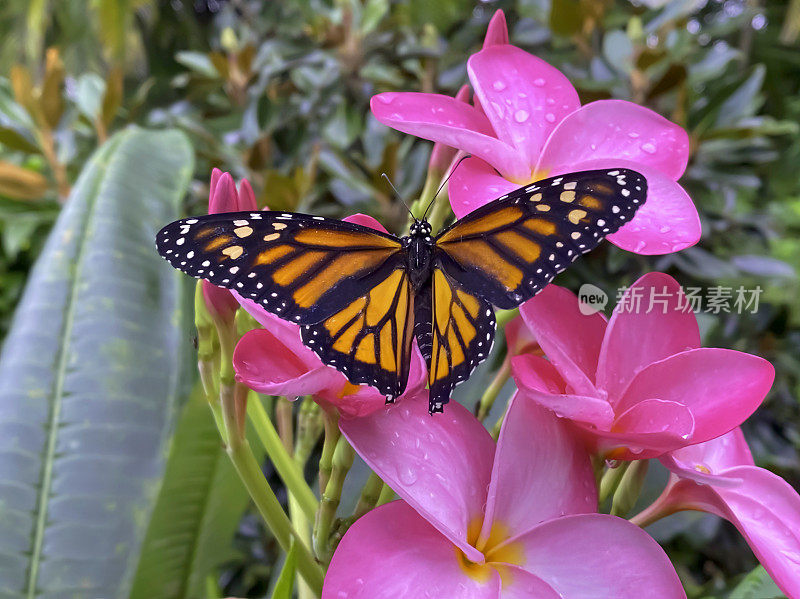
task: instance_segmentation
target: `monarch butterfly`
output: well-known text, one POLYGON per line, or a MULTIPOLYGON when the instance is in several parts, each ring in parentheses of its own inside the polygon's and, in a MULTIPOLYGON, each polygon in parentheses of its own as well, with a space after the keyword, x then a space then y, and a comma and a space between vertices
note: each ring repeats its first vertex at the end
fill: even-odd
POLYGON ((434 237, 426 219, 414 220, 408 235, 401 238, 352 223, 303 214, 267 211, 213 214, 182 219, 165 226, 157 236, 158 251, 171 265, 189 275, 238 292, 276 315, 301 326, 302 340, 326 363, 343 372, 351 382, 373 385, 392 402, 406 387, 414 337, 428 364, 429 412, 441 412, 456 384, 466 379, 491 350, 495 331, 494 306, 508 310, 531 298, 577 258, 630 220, 647 195, 646 179, 636 171, 621 168, 565 174, 526 185, 473 211, 434 237))

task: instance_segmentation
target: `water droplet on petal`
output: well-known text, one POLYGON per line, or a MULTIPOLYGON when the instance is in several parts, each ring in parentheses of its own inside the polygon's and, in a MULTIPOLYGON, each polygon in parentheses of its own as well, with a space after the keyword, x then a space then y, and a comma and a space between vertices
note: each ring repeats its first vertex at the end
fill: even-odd
POLYGON ((635 132, 629 132, 628 135, 631 138, 635 139, 639 137, 639 133, 635 132))
POLYGON ((551 106, 554 105, 555 105, 555 99, 553 98, 547 98, 546 100, 546 104, 551 106))
POLYGON ((393 102, 394 96, 388 96, 384 94, 376 96, 378 97, 376 98, 381 102, 385 104, 389 104, 393 102))
POLYGON ((403 464, 405 465, 398 466, 397 470, 398 476, 401 482, 406 485, 413 485, 417 480, 417 474, 410 466, 403 464))
POLYGON ((596 151, 597 147, 596 144, 592 144, 594 143, 590 144, 590 148, 592 151, 596 151))
POLYGON ((642 152, 643 151, 649 154, 654 154, 656 151, 656 147, 653 143, 647 142, 647 143, 641 145, 642 152))
POLYGON ((514 117, 516 122, 518 123, 522 123, 524 122, 528 119, 529 115, 528 111, 524 110, 517 110, 515 113, 514 117))
POLYGON ((545 81, 543 78, 538 78, 533 81, 535 86, 540 87, 544 86, 546 82, 545 81))
POLYGON ((556 119, 555 115, 551 113, 547 113, 545 116, 545 120, 550 123, 553 123, 557 120, 556 119))
POLYGON ((498 80, 493 83, 493 88, 497 91, 501 91, 505 89, 507 85, 502 81, 498 80))
POLYGON ((672 230, 670 226, 668 225, 664 225, 659 229, 660 233, 667 233, 671 231, 672 230))

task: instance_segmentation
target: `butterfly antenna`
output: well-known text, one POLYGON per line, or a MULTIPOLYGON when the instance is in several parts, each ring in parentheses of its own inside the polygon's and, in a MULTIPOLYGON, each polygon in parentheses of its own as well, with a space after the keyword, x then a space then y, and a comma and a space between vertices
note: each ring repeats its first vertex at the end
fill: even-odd
POLYGON ((397 197, 406 208, 409 213, 414 220, 416 220, 409 206, 405 202, 389 178, 386 173, 382 173, 381 175, 387 182, 394 192, 397 197))
POLYGON ((450 171, 447 176, 442 182, 427 207, 423 215, 422 220, 424 220, 433 205, 435 200, 438 195, 442 190, 454 173, 460 164, 466 159, 472 156, 468 154, 459 159, 450 171))

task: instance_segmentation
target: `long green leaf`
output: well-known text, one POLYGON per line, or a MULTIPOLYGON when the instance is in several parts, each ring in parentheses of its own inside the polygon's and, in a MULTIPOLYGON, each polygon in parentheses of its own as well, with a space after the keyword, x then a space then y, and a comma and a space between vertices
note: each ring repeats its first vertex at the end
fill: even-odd
POLYGON ((231 540, 249 499, 248 495, 223 447, 210 409, 202 392, 196 392, 185 407, 173 440, 162 488, 147 534, 130 599, 158 599, 196 598, 204 596, 205 578, 223 561, 232 557, 231 540))
POLYGON ((185 319, 185 285, 154 251, 153 240, 158 228, 175 217, 194 163, 186 136, 176 131, 150 132, 133 128, 117 134, 102 147, 84 168, 33 270, 0 357, 0 598, 126 596, 144 533, 161 480, 166 447, 179 398, 186 395, 190 328, 185 319))

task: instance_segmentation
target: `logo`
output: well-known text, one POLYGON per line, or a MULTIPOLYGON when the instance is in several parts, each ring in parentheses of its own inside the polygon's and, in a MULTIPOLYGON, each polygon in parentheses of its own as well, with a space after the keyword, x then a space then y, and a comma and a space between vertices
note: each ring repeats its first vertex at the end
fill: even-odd
POLYGON ((596 286, 588 283, 580 286, 578 294, 579 304, 579 309, 582 314, 588 316, 604 310, 608 302, 608 296, 603 290, 596 286))

